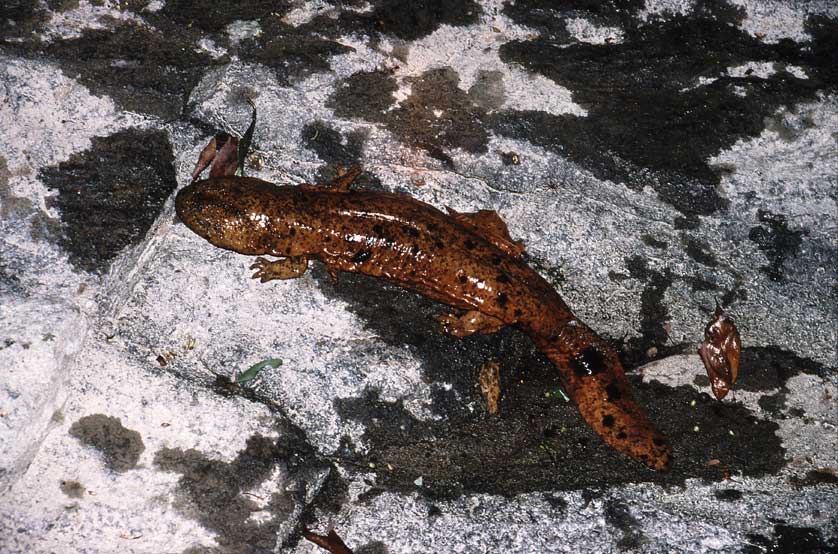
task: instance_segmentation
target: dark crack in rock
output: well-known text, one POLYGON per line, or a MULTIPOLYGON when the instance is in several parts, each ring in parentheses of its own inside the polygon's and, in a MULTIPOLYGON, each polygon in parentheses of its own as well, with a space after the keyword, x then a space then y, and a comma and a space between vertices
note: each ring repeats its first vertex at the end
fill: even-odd
POLYGON ((324 467, 314 458, 311 447, 293 434, 282 433, 279 439, 272 439, 256 434, 248 438, 245 448, 230 462, 215 460, 194 449, 164 448, 155 453, 154 464, 162 470, 180 474, 176 505, 180 511, 199 522, 215 534, 219 547, 199 550, 204 553, 228 554, 249 553, 268 553, 276 551, 280 527, 299 508, 305 503, 307 477, 324 467), (274 492, 260 503, 249 492, 270 478, 278 468, 287 480, 284 490, 274 492), (270 517, 255 519, 250 516, 255 512, 266 512, 270 517))
POLYGON ((810 21, 814 39, 811 47, 785 40, 769 45, 735 27, 737 10, 724 10, 725 2, 714 2, 690 17, 675 16, 625 28, 624 42, 598 45, 583 43, 564 45, 543 37, 527 41, 513 41, 501 46, 501 58, 549 78, 572 91, 574 100, 588 110, 588 116, 554 115, 537 111, 505 111, 491 117, 490 125, 497 133, 527 140, 565 156, 590 169, 598 178, 618 181, 637 191, 649 184, 663 200, 686 215, 708 215, 723 209, 729 204, 718 192, 719 172, 707 164, 709 158, 743 138, 758 136, 765 127, 765 119, 779 108, 815 98, 818 91, 835 87, 834 53, 829 50, 836 40, 827 32, 836 28, 836 22, 822 18, 810 21), (728 75, 727 68, 749 62, 774 62, 778 72, 768 77, 728 75), (799 65, 813 77, 801 80, 782 68, 786 63, 799 65), (700 77, 716 79, 700 85, 700 77))
POLYGON ((127 471, 135 467, 141 454, 145 448, 141 437, 138 432, 124 427, 119 418, 107 416, 103 414, 93 414, 79 419, 69 428, 69 434, 87 445, 95 448, 101 452, 106 466, 114 471, 121 472, 127 471))
POLYGON ((773 281, 782 281, 784 277, 784 266, 788 258, 796 256, 800 249, 803 235, 808 233, 804 230, 789 230, 785 215, 776 214, 760 209, 756 215, 761 224, 750 229, 749 233, 749 239, 757 244, 759 248, 763 251, 768 259, 769 264, 760 268, 773 281))
POLYGON ((71 263, 77 268, 87 271, 105 271, 112 259, 126 247, 140 242, 157 216, 164 202, 177 186, 172 149, 166 134, 161 131, 130 129, 105 137, 95 137, 89 150, 72 156, 66 161, 42 170, 41 177, 48 188, 59 194, 48 201, 60 211, 62 230, 58 242, 69 254, 71 263))

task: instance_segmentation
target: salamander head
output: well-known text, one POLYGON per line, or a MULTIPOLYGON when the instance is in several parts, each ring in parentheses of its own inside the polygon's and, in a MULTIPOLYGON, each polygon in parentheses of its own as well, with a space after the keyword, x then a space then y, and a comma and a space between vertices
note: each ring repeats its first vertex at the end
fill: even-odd
POLYGON ((254 255, 270 253, 266 244, 269 233, 269 219, 264 210, 265 198, 276 187, 260 180, 234 177, 221 177, 191 184, 180 191, 176 197, 176 211, 179 217, 190 229, 216 246, 245 254, 254 255))

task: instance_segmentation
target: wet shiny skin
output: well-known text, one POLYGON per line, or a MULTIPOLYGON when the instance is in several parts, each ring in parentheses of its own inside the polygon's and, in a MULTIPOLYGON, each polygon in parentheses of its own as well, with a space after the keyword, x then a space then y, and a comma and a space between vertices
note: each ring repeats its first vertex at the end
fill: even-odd
MULTIPOLYGON (((301 260, 314 257, 324 263, 331 274, 345 270, 380 277, 458 309, 480 312, 481 317, 464 317, 456 336, 481 330, 468 328, 468 321, 480 321, 487 333, 503 325, 519 325, 559 370, 564 386, 585 420, 603 440, 617 450, 659 471, 669 468, 671 456, 670 443, 650 423, 643 409, 635 402, 622 367, 613 349, 589 328, 576 319, 554 289, 509 248, 510 240, 497 231, 498 219, 487 222, 486 213, 470 219, 468 214, 446 214, 409 196, 369 191, 349 191, 311 186, 278 186, 252 178, 222 177, 194 183, 177 193, 176 213, 189 228, 215 245, 247 255, 264 255, 301 260)), ((294 277, 276 274, 263 274, 262 280, 294 277)))

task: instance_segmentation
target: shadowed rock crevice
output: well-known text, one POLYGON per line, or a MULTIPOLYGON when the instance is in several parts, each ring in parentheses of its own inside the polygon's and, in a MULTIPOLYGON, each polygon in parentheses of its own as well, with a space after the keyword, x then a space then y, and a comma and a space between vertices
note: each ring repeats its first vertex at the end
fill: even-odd
POLYGON ((87 271, 105 271, 112 260, 126 247, 139 243, 158 215, 165 201, 177 186, 172 149, 166 133, 158 131, 130 129, 105 137, 93 137, 91 148, 41 172, 41 177, 48 188, 58 192, 56 196, 47 198, 48 206, 57 208, 61 218, 61 234, 56 241, 69 253, 70 261, 75 267, 87 271))

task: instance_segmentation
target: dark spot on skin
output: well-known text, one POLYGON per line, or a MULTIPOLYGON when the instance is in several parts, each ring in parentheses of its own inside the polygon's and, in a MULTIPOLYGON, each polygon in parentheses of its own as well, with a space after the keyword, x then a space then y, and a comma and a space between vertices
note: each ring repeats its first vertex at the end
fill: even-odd
POLYGON ((615 421, 613 415, 609 414, 608 414, 602 417, 602 424, 606 427, 611 427, 613 426, 615 421))
POLYGON ((464 284, 465 283, 469 280, 465 274, 462 274, 457 277, 459 282, 464 284))
POLYGON ((419 236, 419 232, 416 228, 409 226, 404 226, 403 228, 406 233, 411 237, 415 238, 419 236))
POLYGON ((790 257, 795 257, 799 251, 803 236, 808 233, 803 230, 792 231, 788 227, 786 217, 780 214, 776 214, 760 209, 757 214, 759 221, 764 225, 751 228, 749 235, 749 239, 757 244, 769 260, 769 264, 760 268, 773 281, 783 281, 786 260, 790 257))
POLYGON ((500 257, 496 256, 494 258, 493 256, 492 263, 495 265, 499 265, 501 262, 502 261, 500 257))
POLYGON ((373 230, 379 237, 383 236, 383 228, 381 224, 377 224, 373 226, 373 230))
POLYGON ((665 446, 667 443, 667 441, 659 437, 655 437, 653 440, 653 444, 657 446, 665 446))
POLYGON ((58 192, 57 196, 48 198, 48 206, 58 208, 61 220, 61 232, 56 238, 61 247, 68 252, 70 261, 76 267, 85 271, 98 272, 106 270, 113 259, 125 248, 139 243, 156 219, 165 201, 177 186, 172 148, 165 132, 130 129, 105 137, 93 137, 90 150, 72 155, 68 160, 42 170, 40 175, 48 189, 58 192))
POLYGON ((136 431, 124 427, 120 419, 102 414, 93 414, 79 419, 69 428, 69 434, 87 445, 95 448, 102 453, 105 464, 111 469, 118 472, 127 471, 135 467, 141 454, 145 448, 140 434, 136 431))
POLYGON ((476 245, 471 239, 467 239, 464 243, 464 245, 466 249, 470 250, 475 249, 476 245))
POLYGON ((622 398, 622 394, 619 387, 616 383, 612 382, 606 386, 607 400, 610 402, 618 401, 622 398))
POLYGON ((516 308, 513 313, 515 317, 520 317, 522 314, 523 313, 522 310, 516 308))
POLYGON ((410 250, 411 255, 416 255, 419 251, 420 250, 418 246, 414 244, 415 245, 411 245, 410 250))
POLYGON ((293 227, 292 227, 289 232, 290 236, 292 236, 292 237, 296 235, 296 229, 293 227))
POLYGON ((442 241, 437 240, 435 243, 436 248, 440 249, 444 249, 444 244, 442 241))
POLYGON ((602 353, 595 346, 589 346, 571 359, 571 365, 578 376, 589 376, 598 374, 606 370, 605 361, 602 353))
POLYGON ((506 307, 508 303, 508 297, 505 293, 501 292, 497 295, 497 300, 498 304, 502 307, 506 307))
POLYGON ((621 431, 616 436, 618 440, 624 440, 627 438, 627 434, 625 432, 621 431))
POLYGON ((360 250, 352 257, 352 262, 356 264, 360 264, 365 262, 371 258, 372 254, 371 250, 360 250))
POLYGON ((286 255, 290 255, 291 251, 291 249, 290 247, 286 247, 285 252, 286 255))
POLYGON ((431 222, 427 224, 427 229, 432 232, 437 230, 438 229, 438 225, 436 224, 437 223, 431 222))
POLYGON ((509 284, 510 280, 506 274, 500 273, 497 277, 497 282, 504 284, 509 284))

